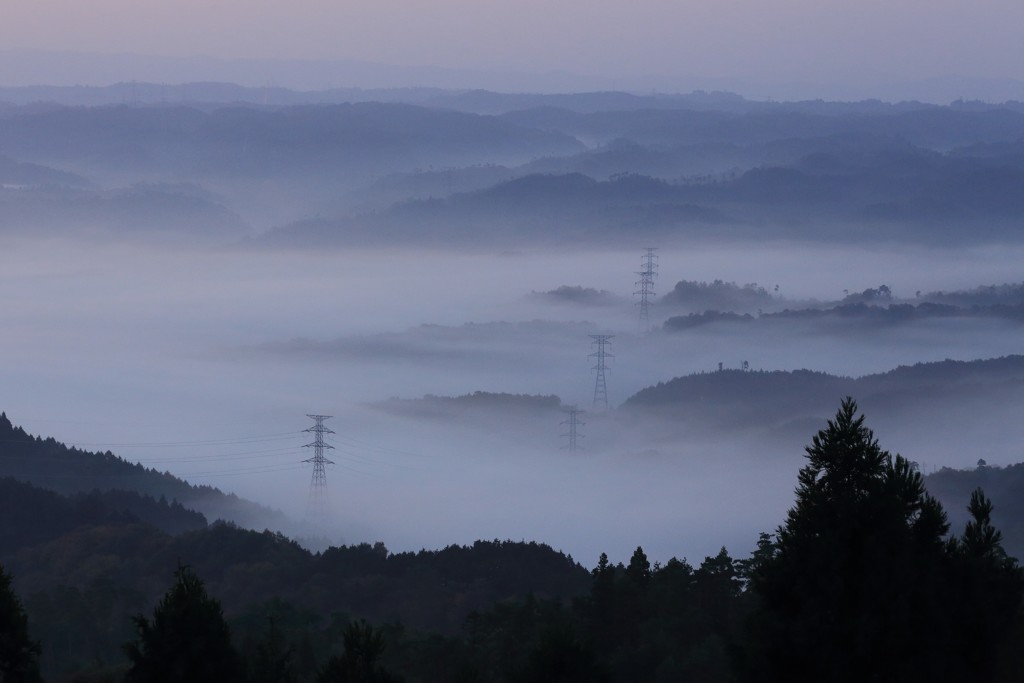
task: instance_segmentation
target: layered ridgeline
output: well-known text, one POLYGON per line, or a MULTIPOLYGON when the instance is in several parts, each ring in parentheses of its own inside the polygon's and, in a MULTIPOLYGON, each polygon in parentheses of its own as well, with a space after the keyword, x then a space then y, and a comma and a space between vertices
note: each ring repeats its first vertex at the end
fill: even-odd
MULTIPOLYGON (((69 447, 53 439, 30 435, 23 428, 14 426, 4 413, 0 413, 0 477, 11 477, 65 495, 101 493, 110 502, 117 496, 124 496, 123 510, 139 513, 138 506, 127 501, 133 496, 145 496, 199 512, 209 520, 227 520, 246 527, 261 529, 296 530, 296 524, 278 511, 221 491, 214 487, 193 485, 168 473, 127 461, 110 452, 91 452, 69 447)), ((144 514, 143 519, 153 521, 144 514)))
POLYGON ((1021 105, 838 103, 756 103, 721 94, 646 98, 619 93, 538 97, 416 91, 402 104, 402 94, 354 95, 342 104, 312 97, 306 105, 284 97, 278 107, 240 101, 231 105, 215 94, 204 104, 173 99, 132 106, 0 105, 0 232, 76 234, 119 238, 176 235, 191 241, 231 242, 268 230, 260 244, 299 247, 335 245, 478 245, 564 243, 581 239, 621 245, 698 238, 774 238, 841 242, 894 241, 933 245, 1019 241, 1024 181, 1024 109, 1021 105))
POLYGON ((1017 241, 1023 237, 1015 218, 1024 208, 1019 190, 1024 186, 1024 156, 1003 164, 939 157, 905 163, 914 171, 893 167, 884 159, 866 168, 845 168, 841 159, 753 169, 739 175, 670 181, 642 174, 620 174, 604 180, 579 173, 523 175, 490 187, 443 197, 412 199, 380 211, 335 218, 305 220, 270 231, 265 242, 277 245, 383 245, 395 242, 422 245, 452 241, 473 244, 566 243, 583 238, 600 244, 621 245, 652 239, 671 242, 696 238, 776 238, 848 243, 866 240, 945 245, 1017 241), (968 232, 963 225, 981 221, 968 232))
POLYGON ((338 173, 373 175, 388 171, 438 165, 469 165, 491 162, 522 163, 538 156, 582 152, 583 146, 571 136, 524 126, 498 118, 401 104, 368 102, 351 104, 288 107, 277 109, 236 106, 202 108, 174 105, 147 107, 26 107, 2 111, 4 124, 0 129, 0 150, 19 161, 93 169, 98 176, 159 172, 210 178, 241 177, 251 180, 338 173))
POLYGON ((686 423, 704 429, 748 427, 758 429, 781 426, 791 422, 822 419, 828 416, 829 407, 843 396, 858 396, 858 402, 875 421, 887 421, 887 415, 937 409, 962 402, 965 408, 977 400, 995 407, 1015 398, 1024 398, 1024 356, 1016 356, 970 361, 947 360, 899 367, 887 372, 854 378, 805 369, 788 371, 724 369, 678 377, 641 390, 626 400, 621 407, 627 413, 673 416, 686 423))
POLYGON ((579 239, 620 244, 652 239, 763 237, 847 242, 877 240, 932 244, 1020 240, 1021 189, 1024 185, 1024 156, 1019 140, 1024 131, 1024 112, 1008 109, 967 111, 945 108, 912 111, 808 113, 784 109, 740 115, 719 111, 671 110, 580 112, 543 108, 503 114, 501 120, 542 130, 558 131, 587 142, 589 149, 566 155, 553 155, 511 168, 487 168, 406 175, 406 202, 395 201, 396 182, 369 188, 365 197, 378 200, 371 211, 305 219, 274 230, 267 238, 273 244, 430 243, 457 239, 460 243, 561 242, 579 239))
POLYGON ((400 104, 369 102, 352 104, 271 108, 223 105, 210 108, 165 104, 148 107, 111 106, 70 108, 51 105, 0 107, 0 215, 0 234, 51 235, 128 240, 170 239, 199 244, 238 242, 256 230, 335 210, 339 198, 385 175, 439 167, 457 167, 496 163, 518 165, 540 156, 572 154, 584 148, 578 141, 564 134, 527 128, 497 118, 400 104))

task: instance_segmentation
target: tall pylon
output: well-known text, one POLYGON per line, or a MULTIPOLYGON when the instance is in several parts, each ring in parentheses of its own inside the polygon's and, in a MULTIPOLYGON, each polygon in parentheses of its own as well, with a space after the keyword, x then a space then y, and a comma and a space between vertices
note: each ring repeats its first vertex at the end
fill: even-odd
POLYGON ((640 288, 634 292, 634 296, 639 295, 640 299, 636 304, 640 308, 638 326, 640 334, 651 331, 649 310, 655 296, 654 287, 654 282, 658 274, 658 263, 657 248, 647 247, 641 259, 641 270, 635 273, 641 277, 634 284, 640 288))
POLYGON ((608 408, 607 386, 605 377, 606 359, 615 357, 607 349, 615 335, 589 335, 592 339, 592 346, 596 346, 596 350, 588 356, 595 359, 596 363, 592 369, 596 371, 596 378, 593 403, 593 412, 606 412, 608 408))
POLYGON ((561 436, 568 439, 568 443, 566 447, 571 453, 575 453, 579 449, 578 440, 584 437, 579 432, 579 427, 586 424, 578 417, 583 413, 576 405, 566 407, 565 411, 569 417, 560 423, 562 425, 568 425, 568 432, 561 436))
POLYGON ((328 515, 328 503, 326 473, 326 465, 335 463, 324 456, 325 449, 333 449, 333 446, 325 442, 324 435, 336 433, 323 425, 324 421, 332 416, 307 414, 315 422, 314 426, 303 431, 314 433, 314 441, 303 446, 314 449, 313 457, 302 461, 306 463, 313 463, 313 472, 307 506, 306 516, 308 520, 319 523, 324 522, 328 515))

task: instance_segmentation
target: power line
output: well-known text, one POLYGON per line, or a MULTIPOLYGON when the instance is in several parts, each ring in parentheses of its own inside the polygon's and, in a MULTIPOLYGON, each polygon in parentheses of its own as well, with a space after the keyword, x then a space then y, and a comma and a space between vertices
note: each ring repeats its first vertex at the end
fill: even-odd
POLYGON ((314 426, 305 430, 314 434, 314 442, 303 446, 314 448, 314 456, 302 462, 313 463, 313 472, 312 476, 306 516, 312 521, 321 523, 327 520, 328 504, 326 474, 326 464, 336 464, 324 457, 324 449, 331 449, 335 448, 324 440, 324 434, 335 434, 331 429, 324 427, 324 421, 332 416, 307 414, 315 422, 314 426))
POLYGON ((646 333, 650 331, 650 307, 655 296, 654 287, 654 281, 658 274, 658 257, 655 253, 657 248, 645 248, 645 252, 641 259, 641 270, 635 273, 641 277, 635 283, 640 289, 634 292, 634 296, 640 295, 640 300, 635 304, 640 307, 638 324, 640 333, 646 333))
POLYGON ((376 446, 368 442, 357 439, 350 436, 335 435, 335 440, 366 450, 375 451, 379 453, 419 458, 427 457, 422 454, 398 449, 376 446))
POLYGON ((178 463, 239 460, 258 459, 280 456, 293 453, 295 449, 291 447, 258 451, 238 452, 210 455, 197 455, 178 457, 149 458, 139 462, 150 463, 178 463))
POLYGON ((567 438, 568 442, 566 447, 571 453, 575 453, 579 449, 578 440, 584 437, 579 432, 579 427, 586 425, 579 417, 583 412, 574 405, 566 408, 565 411, 569 418, 559 424, 568 425, 568 432, 562 435, 563 438, 567 438))
POLYGON ((596 364, 591 368, 596 371, 596 377, 593 404, 593 411, 598 412, 606 412, 608 408, 607 386, 605 377, 606 365, 606 359, 615 357, 607 349, 615 335, 588 335, 593 339, 592 346, 596 346, 596 351, 587 356, 596 359, 596 364))
MULTIPOLYGON (((303 432, 286 432, 274 434, 253 436, 247 436, 228 439, 199 440, 195 441, 157 442, 75 442, 68 447, 87 447, 98 448, 121 447, 183 447, 246 444, 293 439, 303 432)), ((17 440, 4 440, 11 443, 17 440)))

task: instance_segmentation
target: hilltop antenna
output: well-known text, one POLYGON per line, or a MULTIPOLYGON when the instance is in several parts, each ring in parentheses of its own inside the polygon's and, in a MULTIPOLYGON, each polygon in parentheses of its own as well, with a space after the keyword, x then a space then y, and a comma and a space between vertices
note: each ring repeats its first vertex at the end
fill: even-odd
POLYGON ((579 434, 579 427, 586 424, 578 418, 583 412, 574 405, 566 407, 565 411, 568 415, 568 419, 561 422, 560 425, 568 425, 568 432, 562 435, 563 438, 568 438, 568 444, 566 447, 571 453, 575 453, 579 448, 577 440, 583 438, 583 434, 579 434))
POLYGON ((606 349, 614 335, 588 335, 593 339, 592 346, 596 346, 596 351, 587 356, 596 359, 596 363, 592 369, 596 371, 596 378, 593 403, 593 412, 606 412, 608 408, 607 390, 605 377, 606 365, 606 359, 615 357, 606 349))
POLYGON ((641 270, 635 273, 641 277, 635 283, 640 289, 634 292, 634 296, 639 295, 641 299, 636 303, 640 308, 638 326, 640 333, 650 332, 650 320, 649 309, 655 296, 654 289, 654 281, 658 274, 658 257, 655 253, 658 248, 646 248, 641 260, 641 270))
POLYGON ((326 474, 326 465, 335 463, 324 457, 324 450, 335 448, 324 440, 324 434, 335 434, 332 430, 324 426, 324 421, 332 416, 306 414, 315 422, 314 426, 303 431, 314 433, 314 441, 303 446, 314 448, 314 456, 302 462, 313 463, 313 472, 311 482, 306 515, 307 519, 312 521, 321 522, 326 519, 328 511, 328 504, 326 474))

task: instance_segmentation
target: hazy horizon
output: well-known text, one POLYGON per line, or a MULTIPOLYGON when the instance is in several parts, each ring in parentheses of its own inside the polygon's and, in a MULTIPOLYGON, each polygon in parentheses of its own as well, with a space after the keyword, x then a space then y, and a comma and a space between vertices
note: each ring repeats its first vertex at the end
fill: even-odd
POLYGON ((933 3, 915 0, 822 5, 800 0, 768 5, 750 0, 678 3, 649 0, 628 4, 583 2, 579 0, 481 3, 453 0, 425 5, 403 2, 355 2, 338 5, 317 0, 304 0, 287 7, 231 0, 133 3, 117 0, 77 3, 66 0, 8 2, 0 32, 0 85, 97 84, 131 80, 177 83, 202 79, 309 89, 340 87, 439 87, 541 92, 596 90, 687 92, 697 89, 733 91, 756 99, 915 99, 943 103, 960 98, 996 101, 1024 98, 1024 86, 1018 66, 1024 58, 1018 27, 1024 24, 1024 6, 1007 0, 978 3, 961 0, 933 3))
POLYGON ((520 67, 447 66, 431 63, 379 62, 353 58, 219 57, 204 54, 172 55, 148 52, 75 51, 7 48, 0 50, 0 87, 73 86, 100 87, 133 82, 172 85, 213 82, 256 88, 270 87, 313 92, 347 88, 371 90, 430 88, 453 90, 488 90, 496 92, 552 94, 618 91, 641 95, 685 94, 697 91, 734 93, 751 100, 797 101, 819 99, 838 101, 880 100, 887 102, 918 101, 931 104, 946 104, 959 100, 976 100, 994 103, 1024 100, 1024 79, 1016 76, 992 76, 982 73, 960 72, 901 77, 889 73, 846 81, 825 75, 798 79, 787 73, 754 78, 740 74, 730 75, 647 73, 604 74, 579 70, 520 67))

